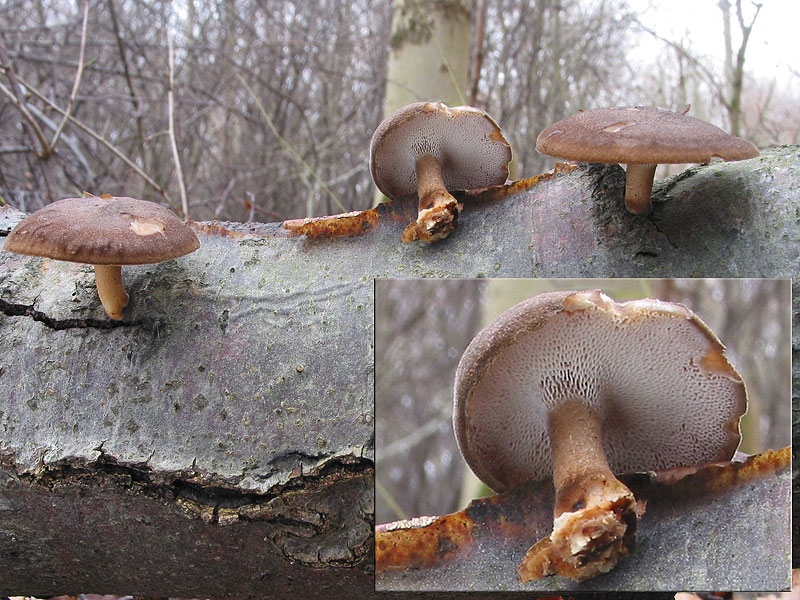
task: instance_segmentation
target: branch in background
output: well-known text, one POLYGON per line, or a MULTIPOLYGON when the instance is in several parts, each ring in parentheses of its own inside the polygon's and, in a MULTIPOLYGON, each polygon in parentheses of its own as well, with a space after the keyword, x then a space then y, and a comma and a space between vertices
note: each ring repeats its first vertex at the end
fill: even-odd
MULTIPOLYGON (((714 73, 707 67, 696 57, 691 54, 685 47, 660 35, 640 22, 637 24, 647 33, 656 39, 675 49, 678 54, 686 58, 693 67, 703 76, 714 91, 715 95, 726 109, 730 108, 723 89, 717 82, 714 73)), ((677 110, 680 108, 673 107, 677 110)))
MULTIPOLYGON (((71 115, 67 118, 72 123, 104 146, 128 166, 148 184, 164 197, 174 210, 175 204, 165 189, 154 180, 129 158, 108 141, 100 134, 71 115)), ((17 78, 27 89, 31 93, 58 113, 64 115, 65 111, 47 98, 40 92, 21 78, 17 78)))
POLYGON ((182 215, 184 219, 189 219, 187 192, 185 186, 184 175, 182 170, 175 132, 174 113, 174 57, 172 37, 168 33, 168 112, 169 134, 170 144, 175 165, 179 188, 181 201, 182 215))
POLYGON ((286 149, 323 188, 342 212, 348 212, 344 205, 335 194, 317 173, 281 135, 258 97, 242 76, 237 71, 236 76, 248 92, 256 104, 264 119, 269 128, 278 139, 282 146, 286 149))
POLYGON ((141 115, 141 109, 138 97, 134 86, 124 48, 123 40, 120 32, 113 0, 108 0, 109 13, 111 20, 123 69, 124 78, 129 91, 131 100, 134 108, 135 119, 142 164, 146 165, 145 143, 141 115))
POLYGON ((221 196, 220 201, 217 206, 214 212, 214 220, 218 219, 220 214, 224 208, 227 198, 231 191, 236 181, 236 177, 232 177, 229 181, 226 187, 221 196))
POLYGON ((398 455, 407 453, 429 437, 441 431, 443 427, 443 423, 449 422, 450 417, 448 416, 444 419, 439 419, 431 421, 420 427, 415 429, 408 435, 404 437, 393 441, 382 448, 380 453, 376 458, 376 462, 379 463, 398 455))
MULTIPOLYGON (((72 136, 63 133, 60 137, 60 142, 68 147, 78 161, 83 167, 86 173, 88 179, 93 180, 96 176, 87 159, 78 146, 78 141, 72 136)), ((30 112, 46 126, 54 131, 57 129, 57 124, 51 119, 34 104, 31 104, 27 107, 30 112)))
POLYGON ((484 57, 484 50, 483 50, 486 26, 487 10, 488 5, 486 0, 476 0, 475 9, 475 27, 474 48, 472 60, 470 68, 470 80, 468 96, 469 105, 478 107, 477 97, 481 71, 484 57))
POLYGON ((66 110, 58 126, 50 143, 51 152, 53 151, 74 107, 82 76, 84 67, 84 58, 89 4, 88 0, 84 4, 78 62, 73 87, 68 102, 66 110))
POLYGON ((26 146, 16 146, 0 147, 0 154, 25 153, 34 151, 34 147, 25 145, 26 146))
POLYGON ((19 80, 12 68, 6 47, 1 36, 0 39, 0 69, 6 76, 11 87, 7 88, 2 84, 0 84, 0 91, 8 97, 12 104, 20 113, 30 128, 29 132, 31 136, 34 148, 38 143, 41 148, 37 155, 42 158, 48 158, 52 153, 52 149, 49 145, 45 136, 38 123, 33 117, 28 110, 23 96, 19 86, 19 80))

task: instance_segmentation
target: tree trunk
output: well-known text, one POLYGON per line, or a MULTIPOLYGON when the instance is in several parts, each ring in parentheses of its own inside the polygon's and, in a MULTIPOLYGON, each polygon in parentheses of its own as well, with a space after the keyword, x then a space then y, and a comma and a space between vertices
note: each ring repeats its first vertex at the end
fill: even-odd
MULTIPOLYGON (((373 277, 751 276, 797 277, 800 241, 796 202, 800 192, 800 147, 782 147, 748 161, 701 166, 655 184, 654 211, 647 218, 628 214, 622 203, 624 179, 622 168, 591 166, 463 198, 465 206, 454 234, 437 244, 400 244, 400 232, 417 215, 415 198, 376 208, 357 236, 312 239, 291 236, 277 224, 195 224, 202 246, 196 253, 160 265, 123 268, 123 279, 132 298, 121 322, 109 322, 97 301, 91 267, 0 253, 0 568, 4 594, 44 596, 88 592, 150 596, 223 597, 249 596, 368 597, 372 594, 373 458, 373 277)), ((5 206, 0 211, 0 227, 7 232, 20 216, 5 206)), ((800 303, 795 293, 794 352, 798 349, 800 303)), ((800 391, 796 375, 793 395, 796 408, 800 391)))
POLYGON ((730 133, 735 136, 742 136, 742 98, 744 79, 744 65, 747 46, 752 29, 762 5, 753 2, 754 12, 749 25, 745 23, 741 0, 735 0, 735 6, 736 20, 741 38, 739 45, 735 52, 733 47, 731 21, 731 0, 718 0, 718 6, 722 12, 723 24, 724 57, 725 73, 724 84, 725 96, 722 100, 729 117, 730 133))
POLYGON ((392 24, 391 50, 387 67, 387 85, 384 111, 386 115, 409 103, 420 101, 442 101, 451 106, 464 104, 470 55, 470 11, 471 3, 466 0, 395 0, 392 24))

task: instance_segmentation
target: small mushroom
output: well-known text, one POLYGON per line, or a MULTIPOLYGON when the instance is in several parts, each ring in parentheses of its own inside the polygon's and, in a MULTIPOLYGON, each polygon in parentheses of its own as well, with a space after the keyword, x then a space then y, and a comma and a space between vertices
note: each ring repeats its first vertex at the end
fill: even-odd
POLYGON ((419 239, 429 242, 445 238, 455 227, 461 204, 448 192, 498 185, 506 182, 511 154, 510 146, 503 136, 497 123, 484 111, 469 106, 449 107, 440 102, 417 102, 399 109, 381 123, 372 137, 370 149, 370 170, 375 184, 384 195, 391 199, 417 193, 419 200, 418 219, 404 230, 401 241, 407 242, 419 239))
POLYGON ((454 428, 460 451, 475 474, 495 491, 504 491, 521 482, 541 480, 552 476, 555 489, 553 533, 533 545, 518 568, 522 582, 556 573, 580 581, 610 570, 630 551, 643 505, 613 473, 650 471, 731 459, 740 441, 739 421, 747 406, 744 385, 725 355, 723 345, 698 317, 683 305, 647 299, 617 304, 599 290, 541 294, 514 306, 481 331, 468 346, 458 366, 455 381, 454 428))
POLYGON ((3 249, 10 252, 94 265, 98 295, 107 314, 111 319, 120 320, 129 299, 121 280, 121 265, 158 263, 193 252, 200 244, 194 232, 166 208, 151 202, 131 198, 106 195, 96 197, 87 194, 84 198, 69 198, 52 203, 35 212, 18 224, 7 237, 3 249))
POLYGON ((647 214, 652 211, 651 194, 656 164, 681 163, 708 163, 715 157, 731 162, 759 156, 759 151, 752 143, 731 135, 708 123, 685 114, 651 107, 615 107, 584 111, 559 121, 543 130, 537 138, 536 149, 542 154, 574 161, 601 163, 622 163, 627 165, 625 199, 627 211, 636 214, 647 214))

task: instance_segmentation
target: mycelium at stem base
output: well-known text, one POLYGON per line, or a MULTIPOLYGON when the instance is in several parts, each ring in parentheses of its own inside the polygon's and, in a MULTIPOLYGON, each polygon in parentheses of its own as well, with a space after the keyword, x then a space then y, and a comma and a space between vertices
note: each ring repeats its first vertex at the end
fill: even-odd
POLYGON ((417 220, 409 225, 404 231, 401 238, 403 242, 418 240, 430 242, 445 238, 455 228, 458 214, 462 206, 447 190, 443 180, 441 165, 437 159, 429 153, 417 158, 416 165, 419 204, 417 220))
POLYGON ((652 212, 652 206, 651 197, 656 167, 656 164, 628 164, 626 171, 625 204, 628 211, 634 214, 642 215, 646 215, 652 212))
POLYGON ((549 415, 549 424, 553 457, 553 477, 556 495, 553 532, 529 549, 518 569, 520 580, 524 582, 554 574, 578 580, 583 580, 611 570, 629 551, 633 542, 638 519, 643 511, 630 490, 612 474, 605 456, 601 420, 594 409, 577 400, 567 400, 554 408, 549 415))
POLYGON ((94 265, 97 291, 98 295, 108 317, 114 320, 122 320, 122 312, 129 302, 129 297, 123 286, 121 275, 121 266, 117 265, 94 265))

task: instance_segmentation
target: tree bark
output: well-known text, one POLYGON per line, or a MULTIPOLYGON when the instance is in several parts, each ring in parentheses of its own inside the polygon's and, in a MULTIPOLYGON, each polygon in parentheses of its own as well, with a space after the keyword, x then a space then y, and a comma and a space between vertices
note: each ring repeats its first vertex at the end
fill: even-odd
MULTIPOLYGON (((121 322, 109 322, 96 298, 91 267, 0 253, 0 571, 5 595, 127 593, 144 596, 233 597, 249 596, 362 597, 372 596, 373 456, 373 277, 751 276, 798 277, 800 238, 796 205, 800 190, 800 147, 782 147, 748 161, 701 166, 655 184, 654 212, 645 218, 628 214, 622 202, 624 175, 620 167, 588 167, 467 197, 455 233, 436 244, 400 244, 401 230, 416 217, 416 198, 375 208, 376 221, 360 229, 361 235, 313 239, 290 235, 277 224, 194 224, 202 243, 198 252, 160 265, 125 267, 122 274, 131 299, 121 322)), ((7 232, 20 215, 3 206, 0 225, 7 232)), ((798 347, 800 304, 795 294, 794 353, 798 347)), ((800 396, 794 377, 794 407, 800 396)))
POLYGON ((501 589, 534 592, 614 590, 758 589, 781 590, 790 586, 789 478, 789 448, 757 454, 744 462, 714 464, 652 473, 621 476, 623 482, 646 507, 636 531, 636 544, 610 572, 579 583, 559 576, 524 582, 518 581, 517 566, 531 544, 549 535, 553 526, 553 484, 549 481, 521 483, 505 493, 475 500, 461 512, 415 523, 401 522, 378 527, 376 557, 376 584, 379 591, 426 591, 432 589, 487 592, 501 589))
POLYGON ((407 104, 419 101, 442 101, 451 106, 465 103, 466 90, 470 55, 470 2, 463 0, 396 0, 393 11, 391 50, 387 67, 387 85, 384 111, 387 115, 407 104))

